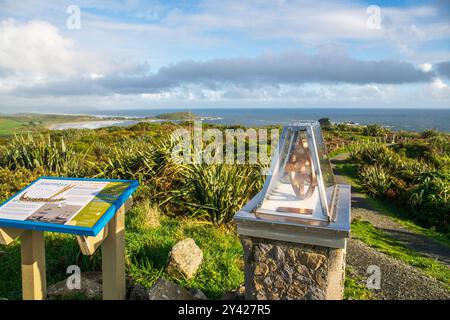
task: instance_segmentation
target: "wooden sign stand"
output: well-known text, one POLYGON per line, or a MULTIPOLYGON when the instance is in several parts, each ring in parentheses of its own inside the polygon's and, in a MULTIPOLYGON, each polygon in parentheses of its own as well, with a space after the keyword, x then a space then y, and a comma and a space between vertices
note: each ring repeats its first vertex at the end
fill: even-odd
MULTIPOLYGON (((125 213, 131 206, 132 202, 130 197, 117 211, 114 216, 102 230, 95 236, 76 236, 81 250, 84 255, 93 255, 98 247, 102 247, 103 292, 103 300, 124 300, 126 296, 125 255, 125 213)), ((45 246, 44 231, 25 230, 10 228, 0 228, 0 244, 8 245, 20 236, 21 240, 22 284, 23 300, 42 300, 46 298, 46 279, 45 246)))

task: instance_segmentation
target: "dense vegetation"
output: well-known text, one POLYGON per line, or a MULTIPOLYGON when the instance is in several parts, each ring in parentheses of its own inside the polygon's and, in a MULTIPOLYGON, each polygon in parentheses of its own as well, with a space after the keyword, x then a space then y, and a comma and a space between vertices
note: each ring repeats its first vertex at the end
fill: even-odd
POLYGON ((351 159, 358 165, 358 175, 362 186, 367 193, 374 197, 388 200, 408 209, 410 217, 426 227, 431 227, 444 232, 449 232, 450 214, 450 136, 446 134, 432 131, 428 131, 407 141, 391 145, 380 143, 372 143, 354 144, 350 149, 351 159))
MULTIPOLYGON (((149 286, 160 277, 171 278, 165 271, 166 260, 171 247, 178 241, 191 236, 204 252, 204 262, 196 278, 189 281, 181 278, 173 280, 188 288, 199 288, 211 298, 220 298, 225 291, 235 289, 243 282, 242 261, 242 248, 233 228, 227 225, 235 212, 261 188, 262 179, 259 166, 213 165, 209 166, 177 163, 171 157, 173 143, 169 133, 183 125, 143 123, 129 128, 110 128, 95 130, 70 130, 29 135, 12 136, 0 146, 0 201, 5 200, 41 175, 120 178, 140 180, 141 185, 134 197, 134 205, 127 215, 127 271, 137 283, 149 286)), ((48 280, 51 284, 66 277, 65 270, 68 265, 77 264, 84 270, 101 270, 101 256, 97 253, 92 257, 83 257, 73 236, 48 233, 46 237, 48 280)), ((0 297, 20 298, 20 257, 19 242, 12 245, 0 247, 0 297)))
MULTIPOLYGON (((167 255, 172 245, 187 236, 192 237, 204 252, 205 261, 197 277, 193 280, 173 279, 185 287, 197 287, 213 298, 219 298, 223 292, 237 287, 243 282, 242 261, 242 249, 233 227, 229 222, 236 211, 261 189, 264 178, 262 165, 243 165, 179 163, 172 158, 174 142, 169 134, 179 128, 192 129, 191 122, 177 124, 171 123, 143 123, 127 128, 115 127, 92 130, 69 130, 18 135, 0 140, 0 201, 5 200, 41 175, 138 179, 141 185, 135 196, 135 204, 127 215, 127 272, 139 283, 149 286, 160 277, 171 278, 164 272, 167 255)), ((396 203, 407 208, 410 216, 424 225, 448 232, 449 221, 450 165, 449 135, 430 131, 420 134, 396 133, 394 144, 392 133, 379 126, 332 125, 329 121, 322 121, 330 150, 349 150, 363 186, 369 195, 396 203)), ((78 264, 85 270, 99 270, 101 257, 97 254, 90 258, 82 256, 72 236, 55 234, 46 234, 49 283, 64 279, 67 265, 78 264)), ((20 298, 20 250, 17 242, 11 246, 0 248, 0 297, 20 298)), ((349 278, 347 297, 368 294, 349 278)), ((229 127, 218 127, 223 130, 229 127)))
MULTIPOLYGON (((163 213, 195 216, 216 224, 228 223, 236 211, 260 189, 264 179, 261 175, 261 167, 257 165, 233 165, 225 164, 205 165, 190 163, 179 163, 171 156, 174 144, 169 133, 180 126, 173 124, 155 124, 143 123, 130 128, 111 128, 94 131, 82 130, 69 130, 45 134, 14 136, 0 149, 1 154, 0 161, 1 175, 7 179, 14 177, 16 181, 28 182, 39 175, 133 179, 140 181, 142 191, 146 193, 149 200, 156 205, 164 204, 163 213)), ((17 190, 16 183, 4 186, 1 197, 5 199, 17 190)))

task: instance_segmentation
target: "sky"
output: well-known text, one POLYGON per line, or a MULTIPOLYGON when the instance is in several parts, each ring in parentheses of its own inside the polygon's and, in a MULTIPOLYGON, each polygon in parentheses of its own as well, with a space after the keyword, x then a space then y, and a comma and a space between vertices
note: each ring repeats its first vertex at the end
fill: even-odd
POLYGON ((244 0, 171 0, 159 1, 125 0, 121 1, 77 0, 64 1, 0 0, 0 113, 29 112, 48 112, 75 113, 79 110, 93 109, 248 108, 279 108, 284 107, 307 108, 333 107, 368 108, 450 108, 450 0, 416 1, 244 0))

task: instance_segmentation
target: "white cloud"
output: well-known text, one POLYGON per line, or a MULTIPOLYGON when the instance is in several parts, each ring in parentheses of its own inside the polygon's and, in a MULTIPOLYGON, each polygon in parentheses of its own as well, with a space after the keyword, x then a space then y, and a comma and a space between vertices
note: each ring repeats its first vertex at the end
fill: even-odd
POLYGON ((432 69, 432 64, 428 63, 422 63, 424 64, 419 64, 419 66, 418 66, 421 71, 422 69, 422 72, 430 72, 432 69))
POLYGON ((76 75, 81 73, 104 69, 105 66, 97 61, 93 60, 93 56, 80 51, 69 38, 62 37, 56 27, 44 21, 31 21, 24 24, 18 23, 11 19, 0 21, 0 68, 11 74, 18 75, 23 75, 42 80, 51 77, 67 77, 76 75))
POLYGON ((431 86, 433 89, 437 89, 440 90, 449 88, 447 84, 443 82, 440 78, 435 78, 433 82, 432 81, 431 86))
POLYGON ((0 92, 11 91, 18 87, 30 88, 39 85, 44 85, 50 82, 56 83, 75 78, 97 80, 111 74, 119 75, 123 73, 127 74, 131 73, 136 74, 145 73, 148 69, 148 64, 135 62, 131 59, 112 60, 114 57, 102 57, 99 53, 82 50, 71 38, 62 35, 57 27, 45 21, 34 20, 23 23, 11 19, 0 21, 0 92))

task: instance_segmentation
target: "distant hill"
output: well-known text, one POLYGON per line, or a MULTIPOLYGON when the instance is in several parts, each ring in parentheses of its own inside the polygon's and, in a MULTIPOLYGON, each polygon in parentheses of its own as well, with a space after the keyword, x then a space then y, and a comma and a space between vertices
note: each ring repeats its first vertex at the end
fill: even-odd
POLYGON ((169 120, 194 120, 198 119, 198 116, 190 112, 175 112, 171 113, 166 113, 157 115, 154 117, 158 119, 169 120))

